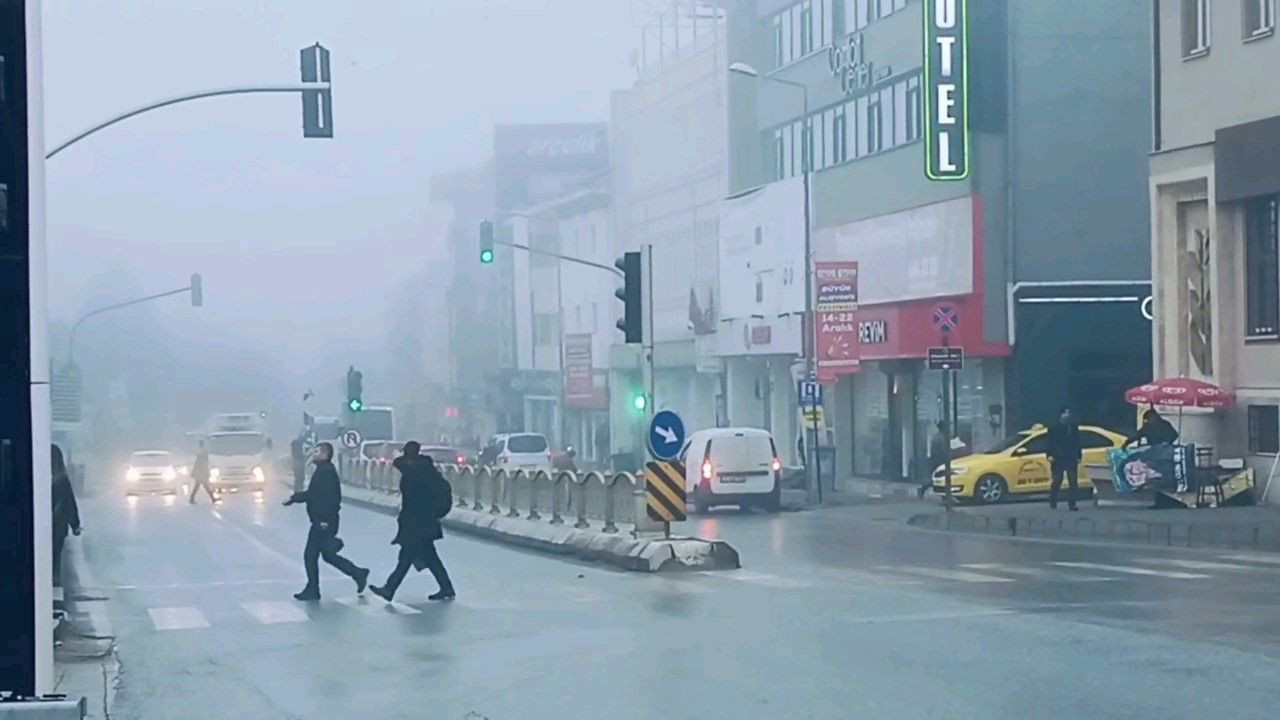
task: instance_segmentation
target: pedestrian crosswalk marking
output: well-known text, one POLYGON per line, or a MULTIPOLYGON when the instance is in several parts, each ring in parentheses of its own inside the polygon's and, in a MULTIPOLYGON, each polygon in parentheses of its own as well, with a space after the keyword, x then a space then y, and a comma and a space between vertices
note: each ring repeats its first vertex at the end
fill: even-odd
POLYGON ((502 600, 479 600, 466 598, 452 601, 452 603, 471 610, 489 611, 514 609, 518 606, 514 602, 502 600))
POLYGON ((191 607, 162 607, 158 608, 151 608, 147 611, 156 630, 161 631, 204 628, 209 627, 209 623, 197 608, 191 607))
POLYGON ((766 573, 761 573, 746 571, 721 572, 705 573, 712 576, 774 588, 798 588, 809 587, 811 583, 797 579, 783 577, 766 573))
POLYGON ((1204 561, 1164 558, 1149 558, 1138 561, 1144 563, 1166 565, 1193 570, 1199 570, 1266 571, 1274 570, 1277 568, 1267 568, 1244 565, 1221 561, 1204 561))
POLYGON ((954 570, 938 568, 880 566, 876 569, 898 573, 904 573, 937 579, 973 583, 1007 583, 1016 582, 1011 578, 1003 577, 960 570, 954 570))
POLYGON ((1154 576, 1172 579, 1204 579, 1213 577, 1205 574, 1166 570, 1158 570, 1147 568, 1102 564, 1097 563, 1056 561, 1051 563, 1058 566, 1116 572, 1135 575, 1154 576))
POLYGON ((969 563, 959 566, 968 569, 982 571, 990 571, 1034 578, 1050 581, 1069 582, 1102 582, 1119 580, 1115 577, 1066 575, 1040 568, 1020 566, 1010 566, 992 563, 969 563))
POLYGON ((297 622, 303 622, 310 619, 306 612, 297 604, 284 601, 249 601, 240 603, 241 607, 258 621, 263 624, 273 624, 297 622))
POLYGON ((364 614, 374 616, 399 615, 407 615, 420 614, 421 611, 411 606, 397 602, 386 602, 380 599, 373 599, 363 596, 351 596, 342 598, 337 598, 336 602, 346 605, 364 614))

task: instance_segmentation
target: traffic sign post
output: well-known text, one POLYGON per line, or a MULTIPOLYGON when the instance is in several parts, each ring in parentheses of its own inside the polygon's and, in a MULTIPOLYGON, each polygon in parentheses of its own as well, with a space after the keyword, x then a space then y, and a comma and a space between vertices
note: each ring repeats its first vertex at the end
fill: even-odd
POLYGON ((811 407, 823 404, 823 388, 821 384, 812 380, 802 380, 797 383, 797 397, 802 407, 811 407))
POLYGON ((340 441, 344 448, 351 450, 355 450, 359 448, 363 440, 361 433, 357 429, 349 428, 341 432, 340 441))
POLYGON ((668 410, 662 410, 654 415, 649 425, 648 436, 648 444, 651 455, 658 460, 672 460, 678 457, 685 440, 685 428, 682 420, 675 412, 668 410))
POLYGON ((964 349, 959 347, 950 347, 946 342, 948 336, 944 333, 944 345, 940 347, 930 347, 927 351, 927 365, 930 370, 943 372, 943 420, 945 440, 947 448, 944 470, 946 509, 950 511, 952 504, 952 465, 951 442, 956 424, 956 384, 955 372, 963 368, 964 360, 964 349))
POLYGON ((685 472, 683 464, 675 461, 647 462, 645 468, 646 513, 649 518, 664 523, 664 537, 670 538, 670 522, 687 520, 687 511, 685 481, 685 472))

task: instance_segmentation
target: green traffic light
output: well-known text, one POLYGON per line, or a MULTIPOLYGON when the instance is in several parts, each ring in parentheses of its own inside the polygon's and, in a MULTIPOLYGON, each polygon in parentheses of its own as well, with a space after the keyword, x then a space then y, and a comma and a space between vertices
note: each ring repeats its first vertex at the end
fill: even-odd
POLYGON ((363 406, 362 400, 359 398, 351 398, 348 403, 348 407, 350 411, 354 412, 358 412, 362 410, 363 406))
POLYGON ((647 403, 647 397, 643 394, 634 395, 632 402, 634 409, 641 411, 645 410, 647 403))
POLYGON ((480 254, 480 259, 481 263, 485 264, 489 264, 493 262, 494 258, 494 254, 493 250, 489 249, 483 249, 480 254))

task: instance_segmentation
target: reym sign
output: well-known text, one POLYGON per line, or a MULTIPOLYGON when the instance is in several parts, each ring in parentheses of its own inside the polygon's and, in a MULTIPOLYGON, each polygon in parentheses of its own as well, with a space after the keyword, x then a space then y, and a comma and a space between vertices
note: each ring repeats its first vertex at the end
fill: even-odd
POLYGON ((864 345, 877 344, 882 344, 888 342, 887 322, 882 319, 860 321, 858 324, 858 333, 859 343, 864 345))
POLYGON ((967 83, 968 77, 967 52, 967 0, 924 0, 924 33, 926 174, 929 179, 939 181, 962 180, 970 175, 967 83))

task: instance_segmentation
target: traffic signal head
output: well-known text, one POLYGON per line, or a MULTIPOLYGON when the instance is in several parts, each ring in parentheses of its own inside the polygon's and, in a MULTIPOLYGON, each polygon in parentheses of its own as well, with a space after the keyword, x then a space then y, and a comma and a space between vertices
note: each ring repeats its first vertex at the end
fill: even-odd
POLYGON ((192 273, 190 280, 190 285, 191 303, 193 307, 201 307, 203 303, 202 278, 201 274, 197 273, 192 273))
POLYGON ((363 404, 361 398, 357 397, 349 398, 348 405, 348 409, 352 412, 360 412, 363 408, 363 404))
POLYGON ((641 287, 642 273, 641 252, 627 252, 615 262, 615 266, 622 272, 625 286, 615 291, 615 296, 624 303, 624 315, 616 324, 617 328, 623 332, 626 344, 643 342, 641 287))
POLYGON ((352 412, 358 412, 363 409, 362 392, 362 373, 352 367, 350 367, 347 376, 347 398, 348 396, 347 408, 352 412))
POLYGON ((647 397, 642 391, 637 393, 632 396, 632 407, 637 411, 644 411, 647 407, 647 397))
POLYGON ((479 233, 480 247, 480 262, 483 264, 491 264, 494 260, 494 227, 492 221, 481 221, 479 233))

